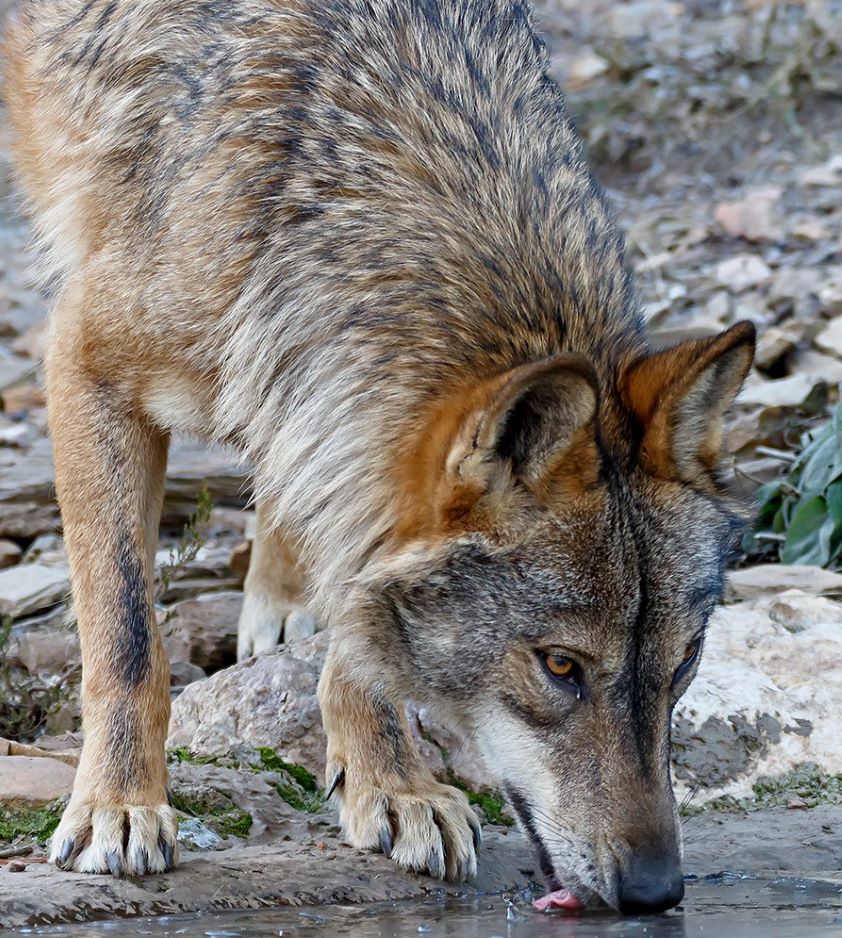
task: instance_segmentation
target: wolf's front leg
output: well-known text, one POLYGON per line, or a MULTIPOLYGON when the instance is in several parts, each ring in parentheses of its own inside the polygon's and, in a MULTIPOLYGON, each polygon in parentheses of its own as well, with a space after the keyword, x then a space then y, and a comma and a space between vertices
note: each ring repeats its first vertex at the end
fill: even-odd
POLYGON ((409 733, 402 706, 386 697, 377 685, 362 685, 343 672, 342 662, 331 649, 319 684, 319 697, 328 743, 327 783, 339 801, 342 827, 351 844, 368 850, 379 847, 404 869, 430 873, 434 878, 462 881, 475 875, 481 836, 480 827, 463 791, 438 782, 421 759, 409 733))
POLYGON ((137 875, 172 868, 177 856, 177 818, 167 802, 167 776, 164 747, 169 713, 169 667, 156 627, 151 594, 151 571, 161 505, 167 448, 166 438, 151 426, 107 383, 81 371, 82 349, 58 335, 48 361, 50 422, 55 454, 57 486, 71 568, 73 594, 82 650, 84 745, 71 800, 52 839, 51 858, 60 868, 85 872, 137 875))

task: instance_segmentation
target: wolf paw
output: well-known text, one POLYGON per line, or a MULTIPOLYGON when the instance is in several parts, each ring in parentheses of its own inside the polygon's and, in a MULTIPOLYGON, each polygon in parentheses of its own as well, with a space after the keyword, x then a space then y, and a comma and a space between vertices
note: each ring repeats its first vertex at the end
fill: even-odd
POLYGON ((301 606, 287 602, 278 602, 254 593, 246 592, 238 627, 238 640, 237 657, 239 662, 253 655, 262 654, 275 648, 281 640, 286 641, 311 635, 317 631, 317 623, 307 610, 301 606))
POLYGON ((362 849, 379 849, 405 870, 429 873, 433 878, 461 882, 475 875, 481 839, 480 825, 463 792, 431 780, 421 787, 400 793, 390 792, 374 787, 353 790, 347 783, 337 789, 341 804, 341 823, 351 843, 362 849))
POLYGON ((63 870, 91 873, 110 873, 115 876, 138 876, 147 873, 162 873, 174 867, 178 860, 177 818, 174 810, 168 805, 97 808, 88 804, 75 805, 71 803, 66 810, 52 838, 50 860, 63 870))

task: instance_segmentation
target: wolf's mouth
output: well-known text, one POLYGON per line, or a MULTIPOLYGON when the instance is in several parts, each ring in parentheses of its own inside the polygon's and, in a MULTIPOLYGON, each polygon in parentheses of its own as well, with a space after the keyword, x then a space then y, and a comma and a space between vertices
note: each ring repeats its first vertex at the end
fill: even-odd
POLYGON ((533 906, 541 912, 556 908, 574 911, 584 908, 584 903, 559 882, 549 852, 542 840, 535 824, 532 811, 524 795, 513 786, 506 783, 504 789, 526 835, 534 849, 542 873, 550 886, 550 892, 533 902, 533 906))

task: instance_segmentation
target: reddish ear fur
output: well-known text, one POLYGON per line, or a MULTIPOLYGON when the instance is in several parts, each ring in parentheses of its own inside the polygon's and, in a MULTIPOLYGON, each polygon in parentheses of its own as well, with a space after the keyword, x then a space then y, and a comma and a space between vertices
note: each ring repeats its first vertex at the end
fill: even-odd
MULTIPOLYGON (((564 456, 583 443, 581 430, 592 426, 597 410, 597 386, 592 367, 580 356, 560 355, 548 360, 526 364, 439 401, 415 441, 409 456, 401 461, 402 486, 407 494, 401 532, 405 538, 462 523, 481 502, 490 514, 518 505, 527 492, 541 500, 547 493, 547 478, 563 470, 564 456)), ((586 458, 578 459, 580 469, 588 464, 586 458)))
POLYGON ((624 376, 621 385, 624 400, 642 427, 641 460, 647 471, 661 478, 692 481, 709 474, 720 458, 725 413, 736 397, 753 361, 756 330, 751 322, 741 322, 717 336, 688 341, 645 357, 632 364, 624 376))

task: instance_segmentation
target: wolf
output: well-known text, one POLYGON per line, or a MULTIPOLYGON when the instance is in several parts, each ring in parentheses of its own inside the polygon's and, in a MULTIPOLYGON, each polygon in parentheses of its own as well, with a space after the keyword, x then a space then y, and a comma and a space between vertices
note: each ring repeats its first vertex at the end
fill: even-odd
POLYGON ((23 0, 5 39, 6 94, 18 170, 44 254, 44 272, 54 296, 45 366, 56 475, 82 648, 85 741, 72 796, 53 839, 52 860, 65 870, 134 875, 168 870, 177 860, 176 815, 167 802, 168 667, 154 617, 151 584, 169 436, 185 432, 235 448, 254 468, 260 545, 241 634, 241 656, 271 646, 290 604, 284 577, 305 576, 311 613, 330 628, 330 648, 318 689, 327 739, 327 785, 352 845, 382 850, 403 868, 457 881, 475 874, 481 830, 464 794, 434 778, 413 744, 402 705, 407 696, 433 704, 472 733, 535 851, 551 904, 571 909, 602 902, 625 912, 666 910, 682 900, 680 829, 669 769, 671 711, 694 677, 727 560, 746 513, 719 469, 725 415, 753 362, 752 324, 656 351, 645 335, 621 233, 589 169, 527 4, 516 0, 23 0))

